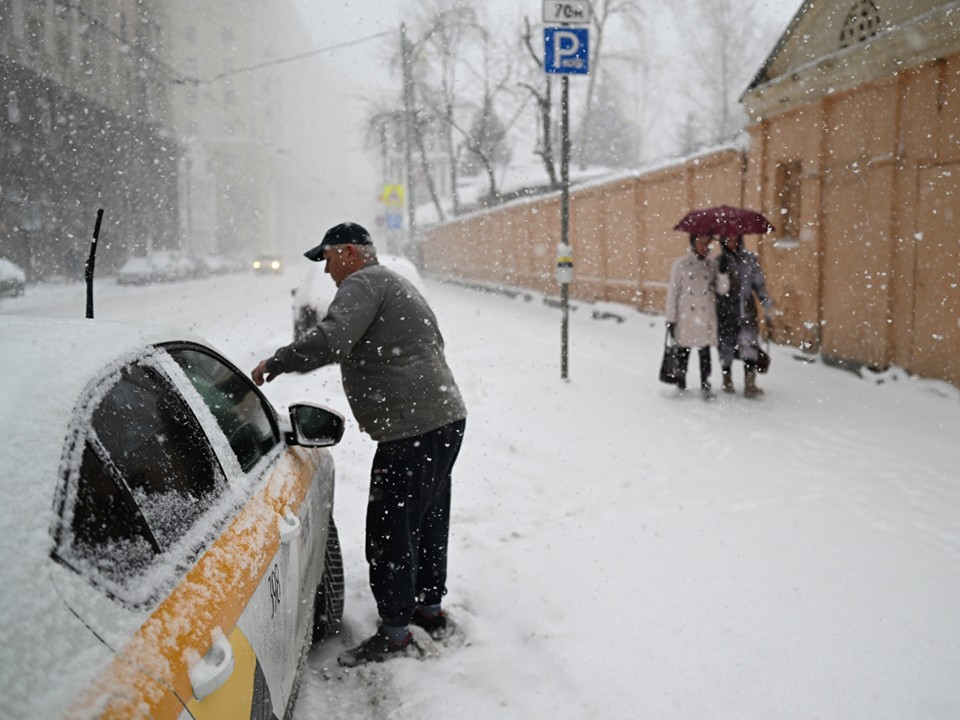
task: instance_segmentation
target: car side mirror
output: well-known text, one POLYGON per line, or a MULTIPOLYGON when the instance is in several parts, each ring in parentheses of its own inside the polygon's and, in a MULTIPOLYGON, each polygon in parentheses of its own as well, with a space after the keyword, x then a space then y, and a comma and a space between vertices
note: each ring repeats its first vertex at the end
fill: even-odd
POLYGON ((304 403, 291 405, 289 409, 292 431, 287 438, 288 444, 298 445, 306 447, 329 447, 337 444, 342 437, 345 426, 344 416, 325 407, 304 403))

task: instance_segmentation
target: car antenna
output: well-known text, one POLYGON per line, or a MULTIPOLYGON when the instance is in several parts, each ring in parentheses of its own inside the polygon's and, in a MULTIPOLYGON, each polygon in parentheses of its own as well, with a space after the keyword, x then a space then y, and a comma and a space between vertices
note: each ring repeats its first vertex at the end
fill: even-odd
POLYGON ((99 236, 104 209, 100 208, 97 212, 97 216, 88 258, 85 267, 86 297, 86 319, 93 319, 94 315, 93 302, 93 283, 97 245, 99 236))

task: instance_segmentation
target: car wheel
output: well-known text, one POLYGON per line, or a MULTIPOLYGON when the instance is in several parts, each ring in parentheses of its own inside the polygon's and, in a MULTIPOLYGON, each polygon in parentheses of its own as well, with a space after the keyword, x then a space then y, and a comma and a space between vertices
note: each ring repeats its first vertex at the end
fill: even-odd
POLYGON ((316 643, 332 632, 339 624, 342 618, 344 598, 343 562, 337 529, 331 516, 330 520, 325 551, 323 575, 316 592, 313 627, 313 642, 316 643))

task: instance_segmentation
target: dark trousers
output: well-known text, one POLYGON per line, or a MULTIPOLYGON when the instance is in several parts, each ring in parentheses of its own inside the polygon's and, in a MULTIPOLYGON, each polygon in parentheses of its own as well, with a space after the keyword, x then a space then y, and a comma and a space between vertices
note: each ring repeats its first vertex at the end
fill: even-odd
MULTIPOLYGON (((710 346, 705 346, 698 349, 700 369, 701 387, 709 386, 709 380, 712 370, 711 363, 710 346)), ((683 370, 684 376, 684 380, 678 385, 682 389, 686 389, 686 384, 685 377, 688 365, 691 348, 684 347, 680 347, 679 352, 680 365, 683 370)))
POLYGON ((439 604, 446 591, 447 560, 452 470, 460 448, 465 427, 464 419, 419 436, 379 444, 374 458, 366 523, 366 556, 369 564, 370 584, 383 625, 403 627, 408 624, 418 604, 439 604))

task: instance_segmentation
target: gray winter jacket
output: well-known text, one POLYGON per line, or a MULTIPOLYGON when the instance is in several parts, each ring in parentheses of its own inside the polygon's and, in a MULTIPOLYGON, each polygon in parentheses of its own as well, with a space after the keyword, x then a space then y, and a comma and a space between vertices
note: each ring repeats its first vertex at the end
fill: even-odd
POLYGON ((353 413, 362 430, 379 442, 408 438, 425 433, 466 417, 466 408, 444 356, 444 343, 434 314, 424 298, 408 280, 382 265, 371 264, 353 273, 343 280, 326 314, 319 324, 303 338, 277 350, 266 366, 269 372, 307 372, 332 363, 339 363, 345 392, 353 413))

